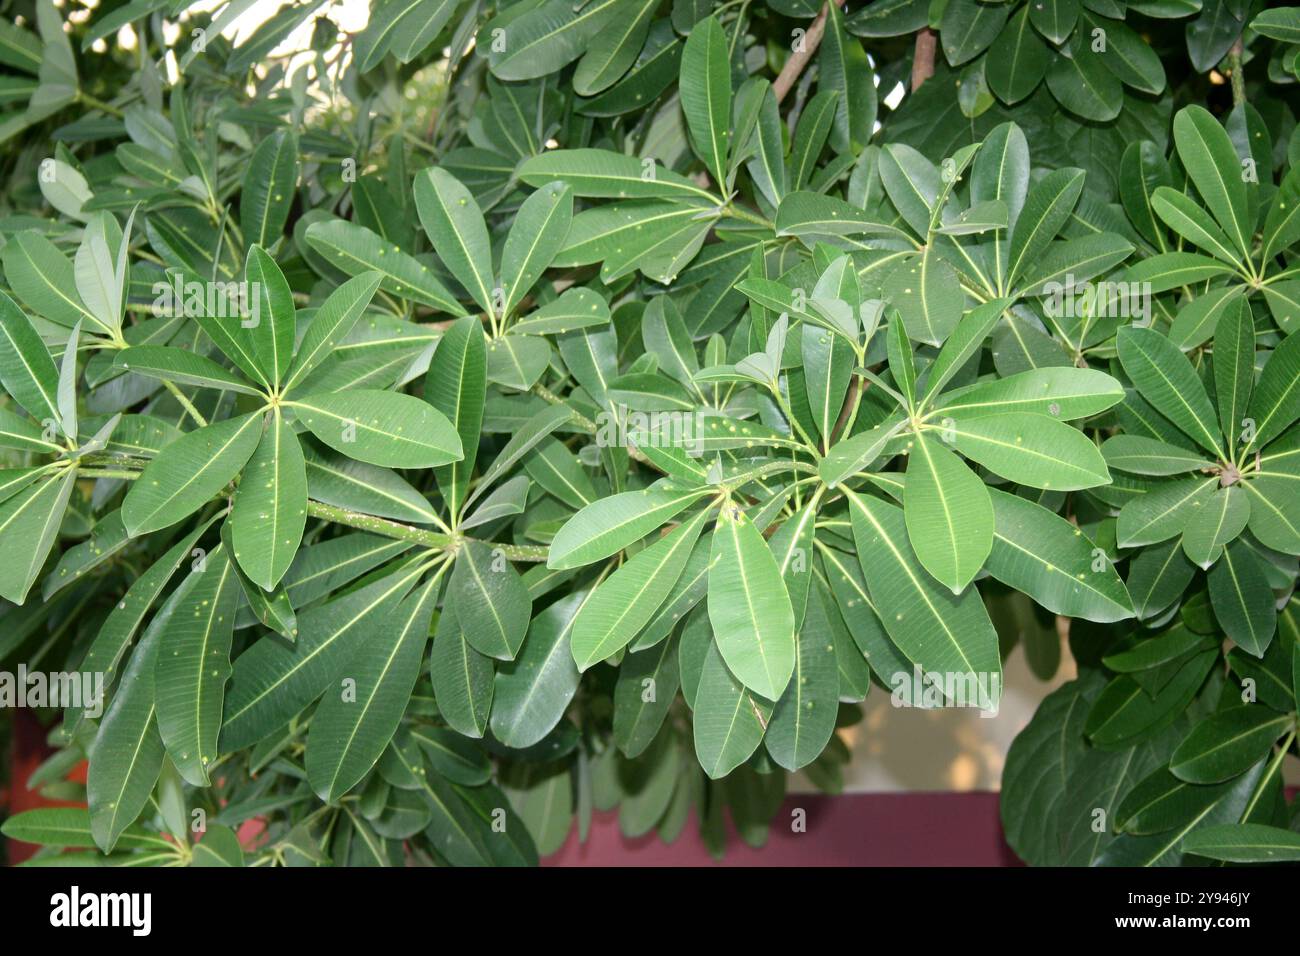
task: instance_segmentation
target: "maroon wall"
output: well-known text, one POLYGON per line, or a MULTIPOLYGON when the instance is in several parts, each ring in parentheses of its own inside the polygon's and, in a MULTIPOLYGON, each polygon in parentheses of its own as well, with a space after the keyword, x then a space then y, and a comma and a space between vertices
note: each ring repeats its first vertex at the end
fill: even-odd
MULTIPOLYGON (((999 820, 997 792, 951 793, 853 793, 835 797, 811 794, 789 796, 774 821, 766 847, 755 851, 731 832, 722 866, 991 866, 1020 865, 1004 841, 999 820), (803 833, 791 832, 792 809, 806 809, 807 830, 803 833)), ((629 840, 620 834, 616 812, 596 814, 587 843, 579 844, 575 827, 562 849, 543 861, 547 866, 693 866, 718 865, 705 848, 693 819, 673 845, 665 845, 654 835, 629 840)))

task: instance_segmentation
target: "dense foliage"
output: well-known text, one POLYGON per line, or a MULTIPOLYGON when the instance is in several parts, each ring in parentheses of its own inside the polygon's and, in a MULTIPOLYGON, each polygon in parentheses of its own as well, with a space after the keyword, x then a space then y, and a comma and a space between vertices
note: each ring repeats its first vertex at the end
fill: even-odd
POLYGON ((249 0, 195 14, 185 0, 132 0, 87 7, 18 0, 0 23, 0 130, 6 186, 0 230, 0 447, 0 661, 5 668, 104 675, 107 701, 49 701, 50 739, 61 749, 33 778, 89 805, 10 817, 6 835, 110 863, 529 864, 615 806, 624 832, 674 839, 692 818, 720 852, 727 820, 758 845, 794 771, 835 792, 849 753, 840 735, 870 692, 911 707, 999 707, 1003 659, 1019 641, 1041 677, 1056 672, 1064 631, 1080 675, 1050 695, 1010 751, 1002 809, 1010 844, 1032 864, 1300 860, 1300 817, 1281 789, 1300 694, 1300 264, 1300 141, 1291 105, 1300 68, 1300 10, 1232 0, 881 0, 848 9, 818 0, 378 0, 360 33, 340 31, 332 4, 290 0, 234 44, 223 36, 249 0), (85 793, 62 779, 88 757, 85 793))

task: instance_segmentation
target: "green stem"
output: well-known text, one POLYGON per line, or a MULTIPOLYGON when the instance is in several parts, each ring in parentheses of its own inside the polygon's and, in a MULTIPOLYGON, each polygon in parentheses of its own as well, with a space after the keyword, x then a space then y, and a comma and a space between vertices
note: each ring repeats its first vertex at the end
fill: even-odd
POLYGON ((585 430, 593 433, 597 431, 597 424, 579 413, 562 398, 539 383, 533 386, 533 392, 552 404, 568 406, 573 412, 572 421, 585 430))
MULTIPOLYGON (((315 501, 308 500, 307 513, 312 517, 397 540, 409 541, 429 548, 453 552, 463 540, 476 540, 463 535, 445 533, 417 527, 315 501)), ((545 562, 548 556, 548 549, 542 546, 518 545, 484 541, 483 543, 500 550, 508 560, 530 562, 545 562)), ((131 470, 93 467, 79 470, 79 475, 90 478, 113 478, 125 480, 136 480, 141 472, 131 470)))
POLYGON ((204 417, 175 384, 167 380, 163 380, 163 384, 182 407, 195 421, 201 427, 206 427, 208 423, 204 417))
MULTIPOLYGON (((455 549, 462 540, 473 540, 460 535, 452 535, 415 527, 378 517, 355 512, 314 501, 309 501, 307 511, 310 516, 398 540, 410 541, 431 548, 446 550, 455 549)), ((500 551, 508 559, 518 561, 541 562, 547 560, 548 548, 538 546, 502 544, 494 542, 482 542, 500 551)))
POLYGON ((767 219, 742 207, 729 204, 722 209, 723 217, 733 218, 766 228, 775 230, 774 223, 767 219))
POLYGON ((1229 50, 1228 60, 1234 107, 1238 107, 1244 105, 1246 101, 1245 80, 1243 66, 1243 44, 1240 35, 1229 50))
POLYGON ((78 100, 90 108, 102 111, 118 118, 123 117, 123 112, 118 108, 86 93, 83 91, 78 93, 78 100))

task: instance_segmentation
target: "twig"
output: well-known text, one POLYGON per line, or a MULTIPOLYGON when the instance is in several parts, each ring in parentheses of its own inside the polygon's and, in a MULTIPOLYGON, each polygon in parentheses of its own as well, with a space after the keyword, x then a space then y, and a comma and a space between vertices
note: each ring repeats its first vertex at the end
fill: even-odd
MULTIPOLYGON (((829 9, 828 3, 821 10, 804 35, 802 48, 794 52, 785 64, 773 85, 775 96, 778 103, 785 97, 817 50, 823 37, 829 9)), ((837 6, 843 7, 845 0, 834 0, 837 6)))
POLYGON ((934 75, 934 64, 936 49, 936 39, 932 30, 928 27, 924 27, 917 32, 916 36, 911 77, 911 91, 915 92, 927 79, 934 75))
POLYGON ((1246 101, 1245 79, 1244 75, 1243 58, 1244 48, 1242 39, 1239 35, 1228 52, 1228 61, 1234 107, 1242 106, 1246 101))

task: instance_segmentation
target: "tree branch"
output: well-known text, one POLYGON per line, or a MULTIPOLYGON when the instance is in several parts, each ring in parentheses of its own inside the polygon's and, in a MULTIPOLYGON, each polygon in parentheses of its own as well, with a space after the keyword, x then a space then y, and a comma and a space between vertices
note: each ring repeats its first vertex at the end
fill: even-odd
MULTIPOLYGON (((785 97, 817 50, 823 37, 829 9, 829 4, 823 6, 804 36, 802 49, 795 51, 785 64, 773 85, 773 89, 778 103, 785 97)), ((843 7, 845 0, 834 0, 837 6, 843 7)))
POLYGON ((916 35, 911 78, 911 91, 915 92, 927 79, 934 75, 934 65, 936 49, 936 38, 932 30, 927 26, 918 31, 916 35))

